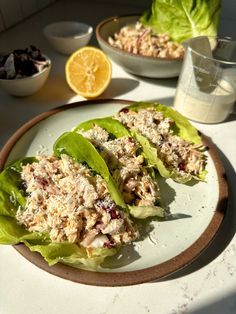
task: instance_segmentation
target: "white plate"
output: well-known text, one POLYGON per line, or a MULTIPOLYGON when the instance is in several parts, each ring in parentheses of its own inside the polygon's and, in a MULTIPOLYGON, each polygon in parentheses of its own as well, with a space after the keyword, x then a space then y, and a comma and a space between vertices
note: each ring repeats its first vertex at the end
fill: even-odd
MULTIPOLYGON (((39 254, 30 252, 24 245, 14 246, 17 250, 33 263, 47 271, 61 277, 83 283, 97 285, 129 285, 161 278, 185 266, 195 259, 211 242, 223 219, 226 208, 228 192, 224 169, 212 143, 204 137, 205 144, 209 146, 207 170, 207 182, 199 182, 193 185, 185 185, 176 183, 171 180, 160 179, 159 183, 161 190, 163 205, 169 208, 172 216, 165 221, 149 220, 144 223, 138 223, 143 238, 134 244, 123 249, 119 254, 106 263, 106 267, 100 269, 96 272, 87 271, 60 264, 50 267, 47 264, 39 254)), ((24 156, 33 156, 39 153, 51 154, 54 141, 64 132, 71 130, 81 122, 89 119, 107 116, 115 113, 123 107, 131 102, 123 100, 97 100, 93 101, 86 101, 60 107, 37 116, 22 127, 13 135, 4 147, 1 153, 0 168, 24 156)))

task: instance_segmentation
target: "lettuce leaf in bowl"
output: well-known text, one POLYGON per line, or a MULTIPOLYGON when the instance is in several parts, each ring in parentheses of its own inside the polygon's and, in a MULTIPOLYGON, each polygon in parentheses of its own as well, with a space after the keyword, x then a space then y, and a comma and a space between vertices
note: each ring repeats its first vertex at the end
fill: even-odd
POLYGON ((221 9, 221 0, 153 0, 153 1, 151 8, 142 14, 141 20, 142 24, 152 28, 156 33, 161 34, 165 33, 169 35, 171 39, 178 42, 182 42, 190 38, 198 36, 216 36, 217 34, 221 9))

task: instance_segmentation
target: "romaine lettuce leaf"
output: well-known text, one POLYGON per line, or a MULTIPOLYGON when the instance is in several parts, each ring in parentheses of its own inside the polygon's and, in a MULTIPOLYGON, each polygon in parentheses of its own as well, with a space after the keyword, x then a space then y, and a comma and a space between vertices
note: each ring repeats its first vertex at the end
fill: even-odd
POLYGON ((154 32, 161 34, 165 33, 169 35, 171 39, 178 42, 182 42, 190 38, 198 36, 213 36, 217 35, 218 28, 221 9, 221 0, 153 0, 151 8, 142 15, 141 21, 144 25, 152 28, 154 32))

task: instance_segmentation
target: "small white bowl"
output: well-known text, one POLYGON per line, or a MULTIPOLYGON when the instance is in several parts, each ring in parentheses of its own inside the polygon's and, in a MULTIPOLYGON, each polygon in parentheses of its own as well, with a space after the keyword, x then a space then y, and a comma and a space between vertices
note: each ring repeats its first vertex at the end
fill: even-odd
POLYGON ((62 54, 69 55, 81 47, 86 46, 90 40, 93 33, 93 29, 90 25, 83 23, 71 21, 63 21, 47 25, 43 30, 45 36, 54 49, 58 52, 62 54))
POLYGON ((49 63, 47 67, 46 67, 40 72, 28 77, 13 79, 0 79, 0 89, 4 90, 7 93, 14 96, 28 96, 33 94, 39 90, 45 83, 47 79, 50 72, 51 66, 51 62, 49 58, 45 55, 43 55, 49 63))

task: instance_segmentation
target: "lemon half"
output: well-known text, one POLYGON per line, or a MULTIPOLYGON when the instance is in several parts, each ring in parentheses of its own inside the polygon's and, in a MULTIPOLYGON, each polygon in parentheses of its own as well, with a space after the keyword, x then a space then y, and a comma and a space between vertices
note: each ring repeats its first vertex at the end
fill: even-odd
POLYGON ((86 98, 93 98, 97 97, 103 93, 108 86, 111 80, 112 72, 112 66, 110 61, 106 54, 101 50, 94 47, 87 46, 77 50, 71 55, 66 63, 65 71, 66 73, 66 80, 71 89, 76 93, 86 98))

